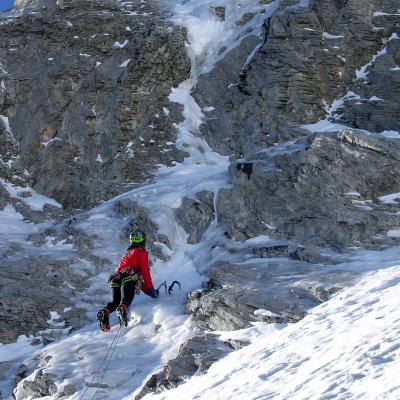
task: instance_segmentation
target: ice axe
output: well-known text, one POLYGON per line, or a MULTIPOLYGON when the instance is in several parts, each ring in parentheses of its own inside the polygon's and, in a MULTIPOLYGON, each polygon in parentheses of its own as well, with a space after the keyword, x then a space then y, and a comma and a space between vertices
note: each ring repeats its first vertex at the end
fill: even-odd
POLYGON ((164 282, 163 282, 158 286, 157 290, 160 291, 160 290, 163 286, 165 289, 165 294, 167 294, 167 284, 165 280, 164 282))
POLYGON ((181 285, 180 282, 176 281, 173 281, 169 287, 168 288, 168 294, 171 295, 173 290, 174 285, 176 284, 180 287, 178 288, 181 289, 181 285))

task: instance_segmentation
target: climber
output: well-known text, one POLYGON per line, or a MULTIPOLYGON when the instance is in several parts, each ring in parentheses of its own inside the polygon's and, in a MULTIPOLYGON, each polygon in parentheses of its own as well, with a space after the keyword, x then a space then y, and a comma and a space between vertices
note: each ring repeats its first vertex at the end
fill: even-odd
POLYGON ((128 310, 136 293, 140 293, 140 290, 153 298, 157 298, 159 294, 159 289, 154 289, 150 273, 148 258, 148 252, 145 250, 146 236, 144 232, 140 230, 135 230, 130 235, 129 239, 131 243, 120 261, 116 272, 109 277, 108 281, 112 291, 112 302, 109 303, 96 314, 99 321, 101 330, 106 332, 110 331, 109 314, 116 310, 121 324, 127 326, 128 316, 128 310))

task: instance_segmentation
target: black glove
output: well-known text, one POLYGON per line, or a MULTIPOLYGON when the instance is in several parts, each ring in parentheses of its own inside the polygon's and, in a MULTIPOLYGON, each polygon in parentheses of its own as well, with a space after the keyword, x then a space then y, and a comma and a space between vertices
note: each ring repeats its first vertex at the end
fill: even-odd
POLYGON ((152 288, 147 292, 147 296, 148 295, 153 298, 157 298, 159 295, 159 290, 157 289, 152 288))

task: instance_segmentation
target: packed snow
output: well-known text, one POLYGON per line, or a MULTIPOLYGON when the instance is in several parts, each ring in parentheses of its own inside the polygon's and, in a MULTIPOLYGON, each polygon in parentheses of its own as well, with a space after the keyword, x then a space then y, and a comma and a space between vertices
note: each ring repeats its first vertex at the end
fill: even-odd
MULTIPOLYGON (((398 376, 400 356, 400 264, 391 266, 382 262, 379 270, 367 274, 357 284, 338 293, 334 298, 312 310, 309 315, 299 322, 281 329, 266 328, 266 332, 253 339, 251 345, 229 355, 211 366, 210 370, 203 376, 196 377, 174 390, 147 397, 154 400, 219 399, 251 400, 262 399, 286 400, 327 399, 358 399, 367 400, 390 399, 394 400, 400 398, 400 386, 398 376)), ((126 400, 134 400, 133 395, 126 400)), ((225 333, 225 339, 230 336, 225 333)))

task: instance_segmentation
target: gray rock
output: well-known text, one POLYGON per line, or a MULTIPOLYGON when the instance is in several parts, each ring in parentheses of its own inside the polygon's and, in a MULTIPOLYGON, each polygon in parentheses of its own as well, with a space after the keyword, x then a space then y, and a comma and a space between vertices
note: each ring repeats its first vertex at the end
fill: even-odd
POLYGON ((210 225, 215 216, 214 207, 214 193, 207 191, 203 191, 196 194, 196 199, 192 199, 185 197, 182 200, 181 207, 175 210, 175 216, 177 221, 189 235, 188 239, 188 243, 193 244, 197 243, 200 241, 203 234, 210 225))
POLYGON ((206 335, 196 336, 182 344, 176 358, 169 361, 162 372, 154 375, 147 381, 142 389, 135 399, 138 400, 150 393, 157 393, 174 388, 181 383, 195 375, 205 374, 213 363, 232 351, 232 344, 222 342, 217 335, 208 334, 206 335))
POLYGON ((57 393, 58 389, 55 383, 54 383, 57 376, 49 373, 45 373, 40 369, 35 375, 33 380, 29 380, 25 379, 21 384, 22 386, 18 392, 18 395, 16 396, 16 400, 22 400, 29 397, 38 398, 48 396, 53 396, 57 393))
POLYGON ((0 342, 5 343, 13 342, 21 335, 42 335, 42 342, 47 343, 54 340, 65 328, 70 327, 70 329, 82 327, 85 323, 85 311, 76 307, 72 300, 88 285, 81 275, 75 274, 70 267, 74 260, 67 261, 55 260, 45 256, 32 257, 23 260, 18 259, 18 255, 9 257, 2 261, 2 268, 0 272, 0 303, 2 310, 0 318, 0 342), (64 323, 60 328, 49 324, 50 316, 49 311, 55 311, 62 316, 64 323), (71 307, 71 313, 64 313, 65 307, 71 307), (53 328, 52 332, 45 332, 48 328, 53 328))
POLYGON ((211 9, 214 13, 216 17, 223 21, 225 20, 226 8, 225 6, 217 6, 215 7, 210 7, 211 9))
POLYGON ((296 280, 302 279, 305 274, 311 273, 314 269, 304 263, 285 261, 280 262, 274 261, 266 261, 262 263, 246 264, 222 264, 212 267, 209 271, 209 280, 206 284, 204 289, 189 294, 187 307, 199 327, 208 330, 234 330, 249 327, 251 322, 259 321, 272 322, 295 322, 303 318, 309 308, 319 303, 318 299, 311 295, 300 300, 291 294, 290 286, 296 280), (274 313, 274 316, 259 316, 254 313, 260 309, 264 309, 274 313))
POLYGON ((386 236, 387 231, 399 225, 398 205, 385 205, 379 201, 377 197, 400 191, 400 182, 397 172, 400 167, 400 145, 394 140, 370 136, 348 130, 335 134, 319 134, 260 153, 231 165, 230 172, 233 188, 220 190, 217 203, 218 220, 226 229, 227 235, 240 240, 263 234, 311 245, 341 249, 354 245, 374 248, 397 243, 396 239, 386 236), (359 192, 361 197, 355 199, 348 193, 359 192))
POLYGON ((77 392, 77 388, 72 384, 67 384, 59 391, 58 396, 60 398, 72 396, 73 394, 77 392))
POLYGON ((338 263, 338 261, 331 257, 326 256, 321 254, 319 250, 310 246, 304 247, 299 247, 295 250, 289 254, 290 258, 297 260, 304 261, 313 264, 328 264, 332 265, 338 263))
POLYGON ((350 91, 359 94, 360 99, 347 100, 335 117, 355 128, 362 128, 378 131, 398 129, 398 86, 399 72, 391 69, 398 64, 398 40, 393 40, 387 44, 388 53, 377 60, 368 70, 368 80, 360 82, 356 78, 356 70, 367 64, 384 45, 385 41, 397 30, 398 16, 373 16, 376 10, 389 14, 396 14, 396 0, 377 0, 367 3, 362 0, 352 0, 344 2, 328 2, 320 0, 314 0, 301 7, 293 7, 296 1, 281 1, 278 10, 265 22, 264 29, 265 36, 262 42, 255 37, 253 44, 248 36, 242 43, 216 65, 212 71, 200 77, 196 90, 196 98, 202 107, 211 106, 215 109, 208 113, 201 131, 213 148, 225 154, 233 154, 237 157, 253 153, 259 149, 305 135, 305 131, 297 124, 312 123, 324 118, 326 114, 326 106, 350 91), (244 62, 253 49, 257 50, 246 66, 244 62), (368 101, 373 96, 380 97, 382 101, 368 101))
POLYGON ((173 125, 181 119, 177 105, 171 106, 168 98, 171 89, 187 77, 190 67, 184 48, 185 30, 162 21, 154 8, 146 18, 131 15, 141 4, 121 4, 117 1, 105 0, 91 0, 57 1, 57 6, 28 9, 19 16, 0 26, 0 57, 6 74, 3 80, 6 87, 0 113, 8 117, 15 137, 19 142, 18 154, 21 158, 21 165, 32 174, 29 183, 40 192, 57 199, 67 208, 86 208, 118 194, 149 178, 160 164, 170 164, 182 160, 185 153, 176 149, 171 143, 175 142, 176 131, 173 125), (169 109, 169 115, 163 109, 169 109))
MULTIPOLYGON (((391 130, 400 131, 400 72, 397 68, 400 63, 400 44, 399 40, 391 40, 386 45, 382 45, 382 49, 386 48, 386 53, 379 56, 365 71, 366 77, 359 79, 356 85, 351 89, 355 96, 351 96, 345 100, 343 106, 338 109, 334 119, 360 129, 365 129, 374 132, 381 132, 387 130, 391 130)), ((400 37, 400 28, 397 28, 397 32, 400 37)), ((400 23, 400 16, 397 21, 400 23)))

